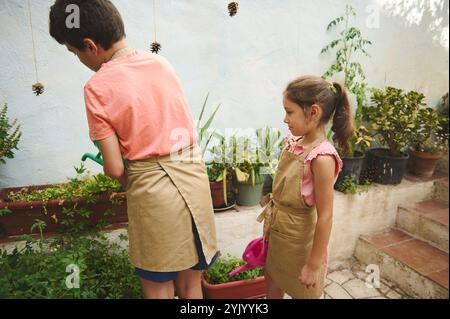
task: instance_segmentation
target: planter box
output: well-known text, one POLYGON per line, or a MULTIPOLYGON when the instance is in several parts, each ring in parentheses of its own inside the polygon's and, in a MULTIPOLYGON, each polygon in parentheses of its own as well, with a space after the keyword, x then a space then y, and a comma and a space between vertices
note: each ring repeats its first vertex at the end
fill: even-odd
POLYGON ((266 284, 265 277, 263 276, 253 279, 237 281, 220 284, 211 284, 207 282, 202 274, 202 285, 205 298, 210 299, 253 299, 262 298, 266 296, 266 284))
MULTIPOLYGON (((56 232, 61 229, 60 221, 66 218, 63 212, 63 208, 72 208, 76 205, 76 209, 85 208, 92 212, 88 220, 93 222, 97 222, 103 220, 111 224, 127 222, 127 206, 125 193, 115 193, 111 195, 106 194, 95 196, 95 203, 87 203, 85 199, 81 198, 71 202, 63 200, 51 200, 46 203, 42 201, 37 201, 27 202, 23 201, 9 202, 0 202, 0 210, 5 208, 9 209, 12 213, 0 217, 0 238, 27 234, 31 234, 31 226, 35 223, 35 219, 43 220, 47 225, 43 232, 47 233, 56 232), (109 210, 115 212, 114 216, 104 216, 104 213, 109 210), (111 199, 120 203, 112 204, 111 199)), ((22 186, 17 188, 10 188, 0 189, 0 200, 4 200, 10 192, 17 192, 24 188, 22 186)), ((43 189, 53 185, 39 185, 37 186, 26 187, 30 190, 43 189)), ((74 217, 75 220, 87 220, 80 217, 74 217)), ((39 233, 39 229, 34 229, 33 233, 39 233)))

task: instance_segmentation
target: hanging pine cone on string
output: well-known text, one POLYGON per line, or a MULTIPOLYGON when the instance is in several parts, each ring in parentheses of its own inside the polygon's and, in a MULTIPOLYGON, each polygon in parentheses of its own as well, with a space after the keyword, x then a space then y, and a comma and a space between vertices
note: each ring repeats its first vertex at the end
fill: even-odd
POLYGON ((239 5, 237 2, 232 2, 228 4, 229 15, 232 17, 233 16, 237 14, 237 12, 239 5))
POLYGON ((155 41, 151 43, 150 49, 152 53, 154 53, 158 54, 158 53, 161 49, 161 45, 157 42, 155 41))
POLYGON ((37 96, 38 96, 44 93, 44 85, 42 83, 39 82, 35 83, 32 87, 33 93, 37 96))

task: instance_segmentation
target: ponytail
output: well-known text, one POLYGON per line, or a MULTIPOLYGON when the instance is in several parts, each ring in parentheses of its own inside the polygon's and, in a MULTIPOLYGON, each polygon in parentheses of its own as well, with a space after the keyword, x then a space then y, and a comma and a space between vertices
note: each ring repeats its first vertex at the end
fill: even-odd
POLYGON ((351 109, 347 92, 345 88, 341 84, 337 82, 332 82, 333 86, 335 95, 335 99, 334 106, 335 110, 331 129, 334 133, 332 139, 338 146, 342 154, 345 155, 350 151, 350 145, 349 140, 353 137, 355 133, 352 119, 351 114, 351 109))

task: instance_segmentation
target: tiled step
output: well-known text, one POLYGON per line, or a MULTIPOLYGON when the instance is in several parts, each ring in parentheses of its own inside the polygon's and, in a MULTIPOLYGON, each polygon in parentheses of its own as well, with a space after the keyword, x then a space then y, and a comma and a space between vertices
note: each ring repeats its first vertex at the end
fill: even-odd
POLYGON ((397 214, 396 227, 409 233, 417 238, 428 242, 432 245, 449 253, 449 207, 447 203, 435 200, 427 200, 411 206, 405 205, 400 206, 397 214))
POLYGON ((449 201, 449 180, 447 177, 446 179, 442 179, 435 181, 435 191, 434 198, 441 201, 446 202, 448 205, 449 201))
POLYGON ((355 257, 362 263, 375 265, 379 267, 379 273, 381 277, 390 280, 396 284, 409 295, 420 298, 449 298, 449 265, 448 253, 445 252, 411 236, 397 229, 392 229, 381 233, 367 236, 361 236, 356 246, 355 253, 355 257))

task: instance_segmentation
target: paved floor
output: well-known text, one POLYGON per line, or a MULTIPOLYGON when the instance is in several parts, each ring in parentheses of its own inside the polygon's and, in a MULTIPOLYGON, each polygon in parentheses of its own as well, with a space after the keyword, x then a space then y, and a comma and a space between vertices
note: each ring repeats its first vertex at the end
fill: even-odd
MULTIPOLYGON (((329 267, 329 272, 325 284, 324 299, 408 299, 412 298, 409 296, 394 284, 380 277, 378 289, 369 283, 366 286, 366 280, 370 274, 364 270, 366 270, 366 266, 361 264, 354 259, 349 259, 349 260, 332 264, 329 267)), ((285 299, 289 299, 291 298, 285 294, 285 299)))

